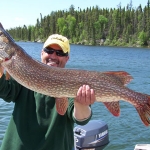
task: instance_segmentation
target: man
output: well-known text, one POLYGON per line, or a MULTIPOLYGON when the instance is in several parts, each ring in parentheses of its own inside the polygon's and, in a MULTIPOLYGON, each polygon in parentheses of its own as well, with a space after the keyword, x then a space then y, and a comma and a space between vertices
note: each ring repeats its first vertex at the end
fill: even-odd
MULTIPOLYGON (((0 150, 72 150, 74 141, 73 128, 75 123, 82 125, 86 124, 90 119, 92 115, 91 108, 88 106, 94 103, 95 99, 94 91, 88 85, 84 85, 77 90, 77 95, 75 99, 68 98, 69 104, 66 112, 63 116, 59 114, 56 109, 55 98, 38 93, 30 90, 24 87, 11 78, 12 79, 6 80, 4 74, 0 79, 0 98, 4 99, 7 103, 13 101, 15 104, 13 113, 1 146, 0 150)), ((63 68, 66 64, 69 59, 70 47, 68 39, 66 37, 56 34, 49 36, 49 37, 44 44, 43 49, 41 53, 41 61, 46 64, 50 66, 59 67, 63 68)))

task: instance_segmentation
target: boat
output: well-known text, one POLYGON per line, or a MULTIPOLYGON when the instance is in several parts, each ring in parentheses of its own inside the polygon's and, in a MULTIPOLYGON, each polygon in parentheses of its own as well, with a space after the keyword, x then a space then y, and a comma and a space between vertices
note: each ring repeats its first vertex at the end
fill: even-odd
POLYGON ((136 144, 134 150, 150 150, 150 144, 136 144))

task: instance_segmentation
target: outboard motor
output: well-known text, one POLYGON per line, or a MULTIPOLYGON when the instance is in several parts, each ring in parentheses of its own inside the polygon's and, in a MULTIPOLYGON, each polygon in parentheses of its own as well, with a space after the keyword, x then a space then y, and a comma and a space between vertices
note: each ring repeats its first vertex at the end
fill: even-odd
POLYGON ((89 123, 83 126, 79 125, 74 128, 75 147, 75 150, 103 150, 105 146, 109 143, 108 128, 107 124, 104 122, 100 120, 90 120, 89 123))

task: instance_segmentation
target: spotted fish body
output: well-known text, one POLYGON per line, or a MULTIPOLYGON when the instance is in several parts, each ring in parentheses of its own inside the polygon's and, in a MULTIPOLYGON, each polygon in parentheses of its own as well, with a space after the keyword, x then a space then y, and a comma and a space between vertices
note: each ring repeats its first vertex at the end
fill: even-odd
POLYGON ((101 72, 82 70, 51 67, 40 62, 35 60, 26 53, 21 47, 17 45, 7 32, 4 29, 0 23, 0 64, 17 82, 31 90, 50 96, 57 97, 56 105, 57 109, 60 114, 64 114, 64 113, 67 108, 67 97, 75 97, 78 90, 80 86, 84 85, 88 85, 95 90, 96 101, 103 102, 108 109, 113 115, 118 116, 120 113, 119 100, 123 100, 128 102, 135 106, 135 107, 138 112, 141 119, 146 126, 150 126, 150 96, 148 95, 136 92, 130 89, 125 86, 127 84, 131 81, 132 77, 128 73, 123 71, 115 72, 101 72))

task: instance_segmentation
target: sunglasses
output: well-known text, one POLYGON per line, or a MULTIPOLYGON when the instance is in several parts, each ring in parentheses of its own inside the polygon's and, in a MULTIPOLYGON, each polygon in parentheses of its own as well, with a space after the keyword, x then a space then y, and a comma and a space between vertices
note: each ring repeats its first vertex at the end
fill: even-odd
POLYGON ((68 52, 66 53, 65 53, 61 50, 56 50, 52 48, 48 47, 49 48, 45 48, 43 49, 45 53, 46 52, 48 54, 54 54, 52 53, 56 52, 56 55, 61 57, 68 56, 68 52))

